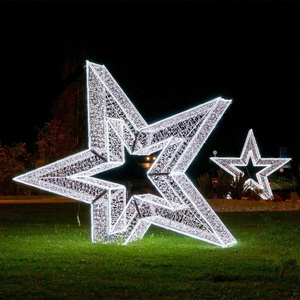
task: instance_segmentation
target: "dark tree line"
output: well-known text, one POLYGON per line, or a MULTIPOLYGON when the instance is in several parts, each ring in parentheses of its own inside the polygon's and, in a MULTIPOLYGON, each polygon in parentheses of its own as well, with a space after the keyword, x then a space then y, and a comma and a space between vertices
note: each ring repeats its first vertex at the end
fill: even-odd
POLYGON ((20 175, 26 172, 45 165, 84 149, 87 145, 86 131, 87 127, 86 108, 86 93, 85 74, 83 66, 78 66, 78 63, 73 63, 67 62, 62 72, 62 82, 56 91, 55 99, 52 110, 52 119, 39 128, 37 128, 37 132, 36 141, 31 145, 22 142, 9 145, 0 145, 0 195, 8 195, 40 193, 40 191, 17 183, 12 180, 13 177, 20 175), (28 148, 33 149, 29 152, 28 148))

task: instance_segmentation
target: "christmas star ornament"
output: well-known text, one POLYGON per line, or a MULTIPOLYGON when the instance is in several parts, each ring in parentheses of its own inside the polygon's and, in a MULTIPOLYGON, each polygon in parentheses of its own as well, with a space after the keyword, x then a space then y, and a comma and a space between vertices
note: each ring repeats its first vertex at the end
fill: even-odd
POLYGON ((247 188, 262 190, 260 194, 262 199, 273 199, 273 194, 269 184, 268 176, 274 172, 279 169, 291 160, 291 158, 262 158, 259 151, 254 134, 252 128, 248 133, 240 158, 213 157, 209 158, 227 172, 233 176, 235 181, 239 177, 244 175, 244 172, 237 167, 244 167, 249 165, 251 158, 252 165, 255 167, 263 167, 260 171, 256 173, 257 182, 251 178, 246 181, 244 186, 247 188))
POLYGON ((231 101, 218 98, 151 125, 147 124, 109 72, 104 66, 86 61, 87 79, 88 125, 88 149, 17 177, 13 180, 87 203, 91 205, 91 213, 92 241, 104 243, 118 242, 124 244, 143 237, 151 223, 189 236, 198 239, 224 247, 234 244, 236 241, 203 197, 184 173, 187 169, 226 110, 231 101), (125 186, 93 177, 95 175, 110 169, 118 167, 125 163, 124 147, 130 155, 149 155, 160 150, 158 158, 149 170, 147 175, 161 196, 149 194, 134 195, 127 202, 125 186))

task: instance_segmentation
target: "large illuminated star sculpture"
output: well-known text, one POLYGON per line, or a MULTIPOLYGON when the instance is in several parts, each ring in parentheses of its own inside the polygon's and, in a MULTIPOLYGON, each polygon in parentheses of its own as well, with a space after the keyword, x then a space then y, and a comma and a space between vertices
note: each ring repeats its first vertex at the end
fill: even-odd
POLYGON ((143 237, 149 227, 153 224, 190 236, 194 238, 225 247, 237 242, 187 176, 185 172, 230 104, 230 101, 218 98, 151 125, 148 125, 104 66, 86 61, 87 78, 88 122, 89 143, 88 149, 17 177, 14 180, 90 204, 91 208, 92 241, 106 243, 114 242, 127 243, 143 237), (147 175, 162 197, 149 194, 134 195, 127 203, 126 196, 126 189, 123 185, 99 179, 92 176, 124 164, 124 146, 130 155, 149 155, 157 151, 161 151, 157 159, 148 172, 147 175))
POLYGON ((249 130, 240 158, 213 157, 209 158, 234 177, 235 181, 239 177, 244 175, 244 172, 237 167, 243 167, 248 166, 250 158, 254 167, 264 167, 263 169, 256 173, 257 182, 251 178, 247 179, 244 185, 245 188, 248 188, 261 190, 260 197, 263 199, 273 199, 272 191, 269 184, 268 177, 269 175, 283 166, 292 159, 288 158, 261 158, 261 156, 252 130, 249 130))

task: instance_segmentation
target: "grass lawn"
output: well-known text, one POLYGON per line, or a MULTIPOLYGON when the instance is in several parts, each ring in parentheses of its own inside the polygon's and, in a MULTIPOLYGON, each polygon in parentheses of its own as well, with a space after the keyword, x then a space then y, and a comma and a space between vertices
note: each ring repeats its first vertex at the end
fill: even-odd
POLYGON ((125 246, 92 244, 90 234, 89 206, 81 203, 80 210, 81 227, 77 222, 76 217, 79 203, 53 203, 49 204, 0 204, 0 299, 186 299, 300 299, 300 211, 284 212, 217 213, 239 243, 225 249, 196 240, 156 227, 151 227, 143 239, 125 246))

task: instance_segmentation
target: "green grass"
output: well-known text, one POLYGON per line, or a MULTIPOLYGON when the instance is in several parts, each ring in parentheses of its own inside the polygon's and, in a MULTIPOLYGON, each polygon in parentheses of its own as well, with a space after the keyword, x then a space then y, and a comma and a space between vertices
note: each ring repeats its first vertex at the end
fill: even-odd
POLYGON ((152 226, 143 239, 125 246, 92 244, 90 236, 89 206, 81 204, 80 213, 82 226, 78 226, 76 218, 78 203, 58 204, 0 204, 0 299, 300 299, 300 212, 218 213, 219 216, 238 241, 236 245, 225 249, 152 226))

